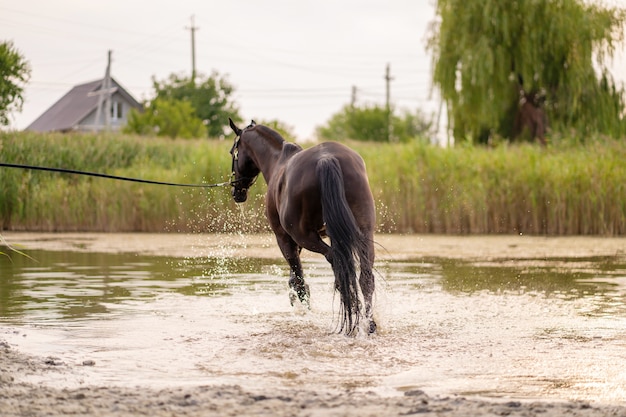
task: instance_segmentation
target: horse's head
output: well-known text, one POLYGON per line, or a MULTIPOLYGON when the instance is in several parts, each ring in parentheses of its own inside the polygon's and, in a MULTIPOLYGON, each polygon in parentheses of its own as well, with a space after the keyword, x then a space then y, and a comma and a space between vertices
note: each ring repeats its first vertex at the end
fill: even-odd
POLYGON ((248 129, 252 128, 257 124, 253 121, 247 128, 239 129, 229 117, 230 126, 236 135, 234 143, 230 151, 232 158, 232 178, 231 182, 232 188, 231 193, 235 202, 240 203, 247 201, 248 190, 255 182, 260 170, 252 158, 251 152, 244 139, 244 135, 248 129))

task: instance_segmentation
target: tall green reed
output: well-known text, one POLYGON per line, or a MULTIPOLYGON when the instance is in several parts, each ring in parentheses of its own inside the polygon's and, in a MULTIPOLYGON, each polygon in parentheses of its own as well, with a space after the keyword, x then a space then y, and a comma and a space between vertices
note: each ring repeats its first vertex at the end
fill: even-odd
POLYGON ((378 223, 381 231, 411 233, 522 233, 548 235, 620 235, 626 231, 625 189, 626 171, 626 146, 623 142, 595 140, 583 146, 572 146, 562 149, 544 148, 528 144, 511 146, 503 145, 495 148, 473 147, 437 148, 417 143, 392 145, 352 144, 366 159, 373 190, 384 218, 378 223))
MULTIPOLYGON (((626 146, 623 142, 597 139, 582 145, 542 148, 528 144, 515 146, 438 148, 419 143, 391 144, 349 142, 364 158, 377 207, 379 232, 468 234, 473 233, 518 233, 548 235, 623 235, 626 231, 626 146)), ((0 168, 0 225, 3 229, 45 231, 244 232, 267 231, 263 204, 266 187, 261 178, 250 191, 249 201, 240 207, 231 200, 229 188, 191 189, 131 183, 72 175, 0 168)), ((217 140, 173 141, 168 139, 98 134, 43 134, 2 132, 0 136, 0 161, 75 169, 170 182, 213 183, 227 181, 230 174, 230 142, 217 140)))

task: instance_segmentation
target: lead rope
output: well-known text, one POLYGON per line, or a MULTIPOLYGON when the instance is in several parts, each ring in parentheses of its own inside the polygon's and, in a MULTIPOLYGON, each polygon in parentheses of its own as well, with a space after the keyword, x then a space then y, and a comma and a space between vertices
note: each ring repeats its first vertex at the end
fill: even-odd
POLYGON ((64 173, 97 177, 125 181, 159 185, 183 187, 206 188, 222 187, 232 185, 242 181, 242 179, 236 180, 232 180, 224 182, 211 184, 197 184, 175 183, 149 180, 134 178, 98 173, 61 168, 45 167, 20 164, 4 163, 0 162, 0 167, 14 168, 43 171, 64 173))

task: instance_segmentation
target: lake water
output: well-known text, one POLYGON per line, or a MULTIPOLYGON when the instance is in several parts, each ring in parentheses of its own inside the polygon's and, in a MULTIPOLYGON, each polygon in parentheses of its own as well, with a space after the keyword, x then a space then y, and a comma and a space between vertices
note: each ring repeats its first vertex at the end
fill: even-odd
POLYGON ((236 384, 253 388, 293 388, 374 391, 383 395, 398 395, 417 388, 431 395, 455 395, 528 399, 569 399, 626 404, 626 261, 624 257, 515 259, 504 261, 468 261, 437 258, 379 262, 376 299, 377 335, 349 338, 334 332, 338 313, 338 298, 334 297, 330 266, 321 258, 309 257, 304 265, 312 296, 311 311, 289 306, 286 265, 283 260, 223 257, 177 258, 154 256, 44 251, 28 251, 29 256, 0 256, 0 337, 22 352, 48 357, 73 366, 71 373, 30 376, 26 380, 37 383, 71 386, 95 384, 162 387, 176 385, 236 384))

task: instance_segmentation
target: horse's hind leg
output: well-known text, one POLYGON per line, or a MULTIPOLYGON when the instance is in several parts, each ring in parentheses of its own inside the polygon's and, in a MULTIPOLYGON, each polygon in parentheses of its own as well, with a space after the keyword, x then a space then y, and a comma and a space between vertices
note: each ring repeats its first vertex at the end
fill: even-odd
POLYGON ((299 255, 302 248, 324 255, 331 263, 333 262, 329 259, 330 247, 322 239, 317 231, 308 231, 292 230, 293 235, 288 235, 290 244, 294 244, 297 249, 298 256, 288 258, 285 254, 286 251, 283 250, 283 254, 290 264, 292 268, 292 276, 290 280, 291 289, 296 291, 301 301, 304 301, 297 289, 300 285, 300 288, 304 288, 306 295, 306 303, 309 304, 309 288, 304 282, 301 263, 299 255))
POLYGON ((367 252, 361 255, 360 264, 360 274, 359 283, 364 300, 365 310, 365 317, 369 324, 368 333, 375 333, 377 326, 373 318, 372 303, 373 295, 375 288, 375 279, 373 271, 374 257, 374 250, 373 241, 371 238, 367 244, 367 252))

